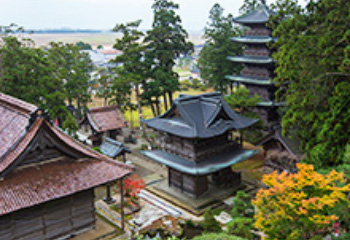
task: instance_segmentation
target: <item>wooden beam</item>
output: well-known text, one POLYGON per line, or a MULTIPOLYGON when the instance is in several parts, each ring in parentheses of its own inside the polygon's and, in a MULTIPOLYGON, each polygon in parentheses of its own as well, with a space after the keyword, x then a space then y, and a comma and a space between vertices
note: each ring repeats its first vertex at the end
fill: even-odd
POLYGON ((125 224, 124 221, 124 203, 123 188, 123 177, 119 180, 120 182, 120 195, 121 211, 121 227, 124 232, 125 227, 124 224, 125 224))

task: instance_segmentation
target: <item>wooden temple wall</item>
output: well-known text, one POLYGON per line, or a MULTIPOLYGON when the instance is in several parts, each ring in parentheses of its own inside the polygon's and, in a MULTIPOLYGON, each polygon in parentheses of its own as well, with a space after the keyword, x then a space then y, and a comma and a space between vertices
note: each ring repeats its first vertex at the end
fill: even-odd
POLYGON ((185 194, 190 196, 194 198, 198 198, 208 190, 208 183, 207 176, 195 176, 183 173, 173 169, 169 168, 169 186, 174 188, 180 191, 185 194))
POLYGON ((246 56, 253 56, 266 57, 270 56, 270 51, 266 46, 262 45, 249 45, 250 47, 244 50, 243 54, 246 56))
POLYGON ((266 107, 257 107, 253 109, 253 112, 257 113, 262 121, 264 122, 265 126, 268 126, 272 123, 270 122, 276 121, 279 119, 278 114, 276 110, 276 108, 266 107))
POLYGON ((264 26, 260 25, 255 25, 257 26, 253 26, 248 30, 247 30, 245 35, 248 36, 271 36, 272 32, 272 31, 264 26))
POLYGON ((218 187, 229 187, 236 186, 241 184, 241 173, 232 171, 231 167, 229 167, 221 170, 212 174, 211 176, 213 184, 218 187))
POLYGON ((250 65, 245 65, 245 67, 241 72, 242 76, 250 77, 265 78, 269 78, 270 76, 270 72, 267 68, 250 65))
POLYGON ((17 211, 0 217, 0 240, 44 240, 62 238, 67 238, 73 235, 80 230, 91 227, 95 224, 94 197, 93 188, 70 196, 55 200, 32 207, 17 211))
POLYGON ((172 154, 178 155, 183 157, 192 161, 200 161, 221 152, 231 150, 238 147, 238 144, 234 142, 229 139, 229 134, 226 133, 220 136, 212 138, 200 140, 183 139, 172 135, 168 135, 166 141, 162 141, 160 145, 163 150, 172 154))
POLYGON ((267 87, 256 86, 256 85, 245 84, 245 87, 249 90, 249 94, 252 96, 256 95, 255 94, 259 95, 262 99, 273 99, 274 97, 270 95, 273 95, 273 92, 269 91, 267 87))

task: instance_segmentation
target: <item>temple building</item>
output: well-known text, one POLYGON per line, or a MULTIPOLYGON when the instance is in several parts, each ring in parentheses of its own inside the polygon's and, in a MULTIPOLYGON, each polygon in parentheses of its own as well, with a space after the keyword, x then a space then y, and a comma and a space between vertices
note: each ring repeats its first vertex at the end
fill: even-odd
POLYGON ((142 154, 168 167, 168 185, 172 188, 177 190, 193 198, 199 198, 205 193, 209 191, 211 186, 223 188, 241 184, 240 174, 232 171, 231 166, 236 163, 243 161, 255 155, 258 152, 254 150, 246 150, 242 148, 242 143, 243 139, 233 134, 233 131, 242 130, 254 124, 257 120, 244 117, 233 111, 224 100, 220 93, 210 93, 196 96, 181 95, 178 99, 174 100, 172 107, 162 115, 152 119, 147 120, 143 120, 148 127, 153 129, 160 135, 159 140, 159 145, 160 149, 149 151, 143 151, 142 154))
POLYGON ((0 229, 0 240, 28 240, 65 239, 92 228, 95 223, 94 194, 94 187, 109 184, 118 180, 122 183, 122 179, 133 171, 133 167, 122 164, 92 150, 68 135, 51 123, 49 117, 44 111, 33 105, 7 95, 0 93, 0 229))
POLYGON ((231 38, 231 40, 237 43, 241 43, 245 45, 243 56, 229 56, 228 59, 237 64, 243 64, 243 69, 239 75, 229 76, 225 76, 230 80, 237 85, 243 85, 248 89, 251 96, 256 95, 260 96, 261 100, 253 110, 259 115, 265 126, 263 137, 255 142, 256 145, 263 145, 266 150, 271 149, 277 149, 288 152, 292 155, 296 156, 301 154, 298 145, 298 141, 283 137, 281 133, 281 117, 277 111, 279 107, 286 104, 283 102, 277 102, 275 98, 275 93, 277 89, 272 80, 274 76, 275 62, 271 57, 272 51, 268 45, 274 42, 276 39, 272 37, 272 30, 267 26, 270 16, 274 14, 266 5, 262 0, 262 4, 252 11, 244 15, 234 19, 235 22, 242 25, 247 29, 244 36, 231 38))
POLYGON ((111 106, 97 107, 93 108, 89 108, 84 118, 80 123, 80 126, 82 126, 84 131, 90 134, 89 139, 91 139, 93 146, 100 146, 105 138, 108 137, 112 139, 116 139, 117 135, 122 133, 122 128, 129 126, 124 118, 120 110, 115 104, 111 106))
POLYGON ((249 91, 252 96, 256 94, 261 97, 261 101, 257 106, 255 110, 259 115, 262 121, 268 126, 279 120, 276 110, 282 104, 275 101, 275 94, 276 88, 272 82, 274 67, 274 61, 271 57, 271 51, 267 45, 268 44, 274 41, 271 30, 266 26, 272 13, 265 4, 261 4, 256 10, 234 19, 236 23, 241 24, 248 29, 246 32, 245 36, 231 38, 232 41, 239 43, 243 43, 245 46, 243 56, 229 56, 228 59, 233 62, 243 64, 244 67, 240 75, 230 76, 226 77, 233 82, 238 84, 243 84, 249 91))

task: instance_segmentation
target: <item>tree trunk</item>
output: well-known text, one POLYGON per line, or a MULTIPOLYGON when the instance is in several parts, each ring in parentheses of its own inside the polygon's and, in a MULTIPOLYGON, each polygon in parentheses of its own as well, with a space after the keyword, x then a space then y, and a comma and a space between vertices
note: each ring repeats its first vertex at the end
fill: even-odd
POLYGON ((149 98, 148 102, 149 100, 149 104, 151 107, 152 112, 154 117, 156 117, 157 116, 155 110, 154 105, 153 107, 153 103, 149 98))
POLYGON ((156 106, 157 116, 161 115, 160 114, 159 101, 158 97, 157 97, 155 102, 156 106))
POLYGON ((142 109, 140 95, 139 88, 139 84, 136 84, 135 87, 135 93, 137 102, 137 106, 139 115, 139 119, 141 131, 144 128, 142 122, 141 123, 142 113, 142 109))
POLYGON ((79 95, 77 98, 77 119, 80 120, 81 120, 81 116, 82 112, 81 103, 79 95))
POLYGON ((165 112, 168 108, 167 99, 166 92, 165 90, 163 93, 164 104, 165 112))
POLYGON ((170 108, 172 106, 173 102, 173 93, 170 91, 168 91, 169 100, 170 104, 170 108))
POLYGON ((139 84, 135 85, 135 91, 137 103, 138 111, 140 119, 142 116, 142 112, 141 99, 139 89, 139 85, 137 85, 139 84))
POLYGON ((108 98, 104 98, 104 106, 108 106, 107 105, 108 98))

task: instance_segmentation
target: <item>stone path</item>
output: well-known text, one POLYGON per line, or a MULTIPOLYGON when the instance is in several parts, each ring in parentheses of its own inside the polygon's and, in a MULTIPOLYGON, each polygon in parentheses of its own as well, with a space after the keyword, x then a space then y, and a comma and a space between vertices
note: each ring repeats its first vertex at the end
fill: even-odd
POLYGON ((175 217, 179 217, 182 215, 182 211, 179 209, 171 205, 162 199, 150 193, 146 190, 142 190, 139 196, 141 198, 160 209, 161 209, 165 212, 175 217))

